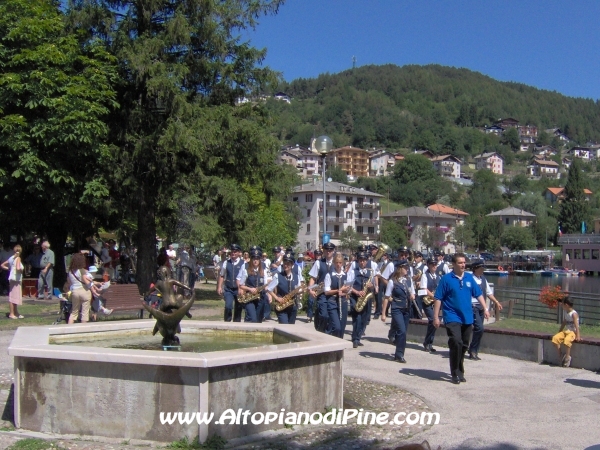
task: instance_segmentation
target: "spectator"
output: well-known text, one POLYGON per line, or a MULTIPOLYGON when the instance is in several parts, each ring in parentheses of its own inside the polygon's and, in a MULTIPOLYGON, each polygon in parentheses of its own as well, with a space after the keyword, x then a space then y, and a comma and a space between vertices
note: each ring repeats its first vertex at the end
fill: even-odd
POLYGON ((75 253, 72 258, 69 268, 68 277, 68 281, 70 285, 72 308, 71 313, 68 320, 68 324, 73 324, 81 312, 81 323, 88 322, 92 297, 92 293, 90 287, 93 282, 93 278, 86 269, 86 260, 84 255, 80 253, 75 253))
POLYGON ((33 248, 33 253, 29 254, 25 260, 25 265, 30 266, 30 278, 38 278, 41 270, 41 261, 42 255, 40 245, 35 244, 33 248))
POLYGON ((10 311, 7 318, 14 319, 20 319, 24 318, 18 311, 18 305, 22 305, 22 288, 23 266, 21 259, 22 248, 19 244, 14 247, 14 254, 6 261, 1 264, 2 269, 9 273, 8 279, 9 281, 9 303, 10 311))
POLYGON ((573 302, 568 297, 563 300, 563 320, 558 333, 552 337, 552 341, 557 349, 559 359, 564 367, 569 367, 571 363, 571 356, 570 354, 573 341, 577 342, 581 340, 580 334, 578 313, 573 308, 573 302), (563 357, 561 353, 561 343, 566 347, 566 352, 563 357))
POLYGON ((166 249, 166 254, 168 258, 171 270, 171 273, 175 273, 176 268, 177 254, 173 244, 169 244, 167 251, 166 249))
MULTIPOLYGON (((41 268, 40 274, 38 280, 38 299, 44 299, 44 289, 47 288, 46 298, 51 300, 53 289, 53 276, 55 261, 54 251, 50 250, 50 245, 48 241, 43 241, 41 246, 42 254, 40 266, 41 268)), ((82 256, 84 260, 85 262, 85 257, 82 256)))
MULTIPOLYGON (((0 270, 0 295, 7 295, 9 290, 9 279, 8 281, 9 273, 7 270, 0 270)), ((5 243, 0 251, 0 266, 10 258, 14 254, 10 247, 11 244, 5 243)))
POLYGON ((111 259, 111 269, 112 267, 111 281, 116 281, 118 278, 118 268, 120 265, 120 254, 116 247, 116 242, 112 238, 109 242, 109 255, 111 259))
POLYGON ((112 270, 111 257, 109 253, 110 249, 109 248, 110 245, 109 242, 104 242, 103 247, 101 251, 100 258, 102 262, 103 274, 108 274, 108 280, 112 280, 112 270))

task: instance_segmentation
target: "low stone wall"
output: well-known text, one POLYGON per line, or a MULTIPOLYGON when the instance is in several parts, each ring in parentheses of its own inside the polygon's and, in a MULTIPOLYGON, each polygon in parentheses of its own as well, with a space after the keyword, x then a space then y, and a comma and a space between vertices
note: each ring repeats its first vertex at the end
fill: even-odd
MULTIPOLYGON (((543 333, 503 329, 494 326, 486 328, 480 346, 480 353, 485 353, 541 363, 560 364, 555 347, 551 341, 552 335, 543 333)), ((583 339, 582 341, 573 343, 571 354, 572 358, 571 367, 579 368, 596 371, 600 369, 600 339, 583 339)), ((411 320, 408 330, 408 340, 422 343, 426 334, 427 322, 419 320, 411 320)), ((448 338, 443 324, 437 331, 434 342, 434 346, 447 346, 448 338)))

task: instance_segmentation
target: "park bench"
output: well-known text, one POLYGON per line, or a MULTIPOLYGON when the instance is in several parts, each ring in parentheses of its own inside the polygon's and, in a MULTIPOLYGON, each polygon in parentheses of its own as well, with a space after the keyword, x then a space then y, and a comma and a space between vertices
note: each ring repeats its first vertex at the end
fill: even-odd
POLYGON ((138 311, 139 318, 143 318, 144 309, 141 305, 142 297, 136 284, 111 284, 109 288, 102 294, 102 297, 105 301, 105 308, 115 311, 138 311))

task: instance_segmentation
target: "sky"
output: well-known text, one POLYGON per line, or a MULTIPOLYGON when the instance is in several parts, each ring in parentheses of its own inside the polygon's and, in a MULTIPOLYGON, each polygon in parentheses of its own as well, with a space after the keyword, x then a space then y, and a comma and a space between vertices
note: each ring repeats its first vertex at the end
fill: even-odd
POLYGON ((264 64, 282 73, 285 80, 290 81, 296 78, 313 78, 322 73, 336 73, 352 67, 352 59, 356 56, 356 66, 388 64, 436 64, 471 69, 501 81, 513 81, 575 97, 600 99, 600 0, 506 0, 502 2, 484 0, 287 0, 274 16, 262 17, 256 30, 243 33, 242 38, 260 48, 267 47, 268 54, 264 64))

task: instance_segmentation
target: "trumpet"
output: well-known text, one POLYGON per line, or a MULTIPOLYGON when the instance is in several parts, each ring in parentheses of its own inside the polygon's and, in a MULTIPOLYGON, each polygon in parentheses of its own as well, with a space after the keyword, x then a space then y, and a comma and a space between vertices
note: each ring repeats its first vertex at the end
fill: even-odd
POLYGON ((385 253, 391 253, 391 248, 387 245, 383 243, 381 243, 378 248, 378 250, 375 256, 374 257, 374 261, 379 262, 385 253))

